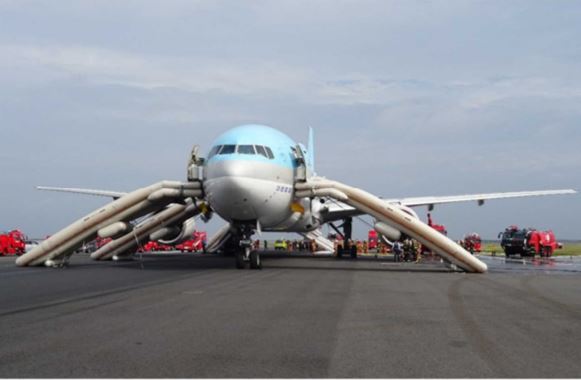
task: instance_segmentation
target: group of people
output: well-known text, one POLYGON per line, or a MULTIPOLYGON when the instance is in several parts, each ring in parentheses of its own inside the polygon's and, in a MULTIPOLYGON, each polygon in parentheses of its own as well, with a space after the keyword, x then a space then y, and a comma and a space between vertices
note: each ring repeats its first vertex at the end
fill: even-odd
POLYGON ((403 261, 408 262, 412 261, 419 262, 422 256, 422 250, 421 245, 418 241, 408 238, 402 241, 396 241, 393 245, 392 250, 395 262, 403 261))

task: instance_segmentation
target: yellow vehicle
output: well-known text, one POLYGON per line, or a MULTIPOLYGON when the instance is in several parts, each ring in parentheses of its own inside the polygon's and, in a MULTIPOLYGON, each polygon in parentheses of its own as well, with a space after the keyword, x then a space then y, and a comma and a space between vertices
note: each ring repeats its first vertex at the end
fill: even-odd
POLYGON ((274 245, 275 250, 286 250, 288 249, 288 245, 286 241, 284 240, 276 240, 274 244, 274 245))

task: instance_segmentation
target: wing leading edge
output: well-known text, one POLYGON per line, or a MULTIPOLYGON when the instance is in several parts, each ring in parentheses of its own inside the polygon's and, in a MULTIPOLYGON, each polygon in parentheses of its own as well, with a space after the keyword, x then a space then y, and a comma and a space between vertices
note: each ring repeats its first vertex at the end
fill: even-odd
POLYGON ((65 188, 55 187, 37 186, 36 188, 39 190, 61 192, 72 193, 97 196, 110 197, 117 199, 127 194, 128 193, 122 192, 111 191, 105 190, 85 189, 79 188, 65 188))
POLYGON ((481 206, 486 200, 516 198, 526 197, 543 196, 560 195, 573 194, 578 193, 574 190, 570 189, 562 189, 560 190, 528 191, 516 192, 489 193, 480 194, 449 196, 415 197, 416 198, 404 198, 400 200, 388 200, 392 203, 398 203, 409 207, 424 206, 432 206, 438 204, 455 203, 460 202, 477 201, 481 206))
MULTIPOLYGON (((396 204, 408 207, 428 206, 431 210, 435 205, 442 204, 476 201, 479 205, 483 205, 486 200, 503 199, 543 196, 576 194, 577 191, 570 189, 561 189, 559 190, 527 191, 476 194, 466 195, 444 196, 413 197, 398 199, 386 199, 385 203, 396 204)), ((327 222, 361 214, 359 211, 348 205, 339 202, 335 202, 327 206, 328 210, 324 217, 327 222)))

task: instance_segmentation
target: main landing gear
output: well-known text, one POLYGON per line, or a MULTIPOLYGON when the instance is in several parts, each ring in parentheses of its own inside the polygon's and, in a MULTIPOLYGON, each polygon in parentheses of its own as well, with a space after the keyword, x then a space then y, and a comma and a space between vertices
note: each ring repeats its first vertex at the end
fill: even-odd
POLYGON ((262 265, 259 251, 253 250, 251 237, 253 232, 251 229, 245 228, 242 232, 244 239, 240 239, 239 247, 236 253, 235 261, 237 269, 245 269, 248 263, 250 268, 251 269, 262 269, 262 265))

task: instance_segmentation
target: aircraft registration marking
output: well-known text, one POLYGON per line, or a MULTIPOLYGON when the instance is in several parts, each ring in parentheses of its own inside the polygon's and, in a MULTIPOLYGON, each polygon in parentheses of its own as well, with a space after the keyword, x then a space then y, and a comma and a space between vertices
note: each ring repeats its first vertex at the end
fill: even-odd
POLYGON ((292 187, 286 186, 277 185, 276 191, 286 193, 292 193, 292 187))

